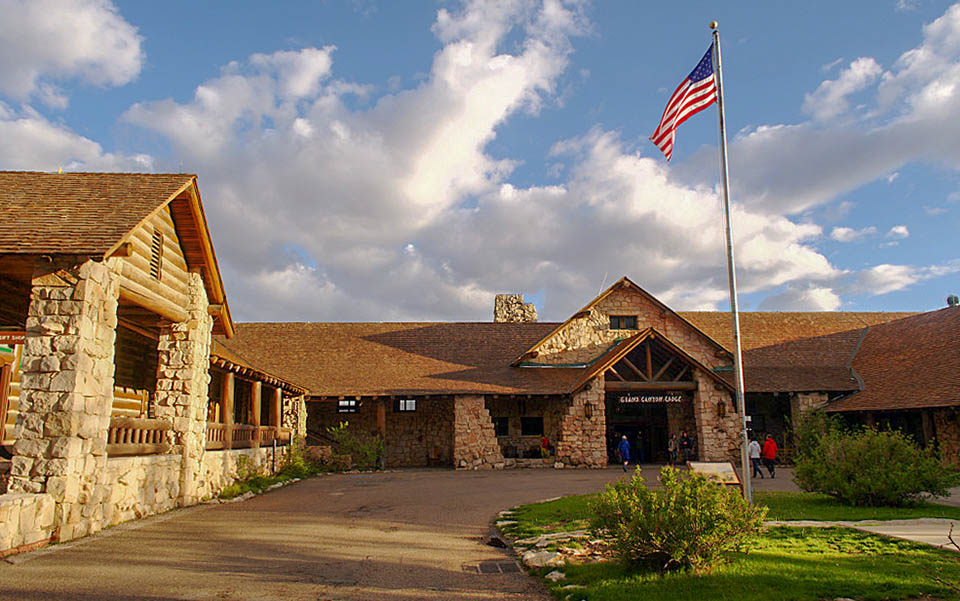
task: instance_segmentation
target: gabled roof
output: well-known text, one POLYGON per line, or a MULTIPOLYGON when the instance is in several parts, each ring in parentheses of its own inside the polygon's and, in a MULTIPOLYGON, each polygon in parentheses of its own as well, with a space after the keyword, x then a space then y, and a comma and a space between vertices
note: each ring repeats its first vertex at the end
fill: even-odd
POLYGON ((132 236, 135 230, 165 207, 169 206, 188 266, 201 269, 210 304, 221 305, 217 320, 218 331, 232 336, 232 322, 208 227, 200 200, 196 174, 92 173, 86 172, 56 173, 0 171, 0 255, 71 255, 107 258, 132 236))
POLYGON ((583 369, 511 368, 510 360, 555 327, 557 323, 505 323, 471 322, 467 323, 237 323, 235 337, 229 341, 229 348, 268 372, 306 387, 317 397, 450 394, 564 394, 570 391, 583 369))
POLYGON ((700 370, 728 390, 734 392, 733 385, 675 345, 653 328, 648 328, 618 343, 611 348, 583 371, 570 392, 577 391, 593 378, 604 373, 634 349, 648 339, 655 339, 680 357, 700 370))
POLYGON ((699 333, 709 342, 719 350, 729 353, 729 350, 721 345, 714 339, 695 325, 628 278, 624 276, 565 321, 559 325, 535 344, 516 357, 511 364, 515 366, 521 363, 528 357, 537 352, 540 347, 555 335, 561 331, 573 321, 588 313, 596 305, 619 288, 628 288, 633 289, 662 311, 673 315, 699 333))
POLYGON ((869 328, 852 362, 852 366, 863 382, 863 390, 831 403, 826 411, 882 411, 937 407, 960 406, 960 308, 949 307, 944 309, 916 315, 869 328))

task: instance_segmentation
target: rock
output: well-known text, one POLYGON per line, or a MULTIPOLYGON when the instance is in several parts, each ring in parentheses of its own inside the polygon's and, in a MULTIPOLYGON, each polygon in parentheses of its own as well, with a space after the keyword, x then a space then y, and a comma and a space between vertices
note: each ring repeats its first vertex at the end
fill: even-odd
POLYGON ((503 527, 512 525, 517 524, 517 521, 513 520, 500 520, 495 523, 497 528, 503 528, 503 527))
POLYGON ((562 469, 565 467, 563 462, 558 462, 555 462, 553 466, 556 469, 562 469))
POLYGON ((501 548, 507 548, 508 545, 500 538, 495 536, 491 537, 485 541, 485 544, 489 546, 501 548))
POLYGON ((530 567, 559 566, 563 564, 562 556, 558 553, 543 551, 528 551, 522 555, 523 562, 530 567))
POLYGON ((556 582, 560 580, 565 579, 565 574, 559 570, 555 570, 548 573, 544 578, 552 582, 556 582))

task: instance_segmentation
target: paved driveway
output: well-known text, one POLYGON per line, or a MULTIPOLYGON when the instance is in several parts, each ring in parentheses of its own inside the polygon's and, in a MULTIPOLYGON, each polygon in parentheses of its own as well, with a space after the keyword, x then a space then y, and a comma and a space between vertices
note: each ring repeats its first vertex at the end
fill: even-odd
MULTIPOLYGON (((455 600, 478 599, 541 600, 549 598, 535 581, 520 573, 483 575, 466 571, 463 567, 491 560, 509 561, 506 551, 485 545, 481 539, 488 533, 489 523, 499 510, 520 504, 570 494, 597 491, 604 483, 624 476, 619 468, 603 470, 532 470, 497 472, 459 472, 448 470, 408 470, 378 474, 335 475, 307 480, 240 503, 195 507, 116 527, 91 538, 9 558, 0 564, 0 599, 98 601, 181 599, 200 600, 455 600)), ((775 481, 758 481, 758 488, 791 487, 787 471, 775 481)), ((647 480, 655 480, 656 470, 646 469, 647 480)))
POLYGON ((466 572, 463 566, 487 560, 509 560, 504 550, 482 544, 491 518, 502 508, 562 495, 595 491, 605 482, 623 475, 618 469, 604 470, 535 470, 500 472, 458 472, 447 470, 413 470, 377 474, 338 475, 312 479, 239 503, 189 508, 109 530, 93 538, 9 558, 14 564, 0 563, 0 599, 101 601, 178 599, 215 600, 353 600, 486 599, 539 600, 548 598, 536 582, 521 573, 484 575, 466 572))

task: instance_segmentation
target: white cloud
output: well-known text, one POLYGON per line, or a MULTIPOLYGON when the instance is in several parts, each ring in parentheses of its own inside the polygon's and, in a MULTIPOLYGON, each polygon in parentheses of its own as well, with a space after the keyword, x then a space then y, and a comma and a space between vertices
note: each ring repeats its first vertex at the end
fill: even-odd
POLYGON ((860 238, 874 234, 877 232, 877 228, 873 226, 869 226, 858 230, 847 227, 838 226, 833 228, 830 234, 830 238, 839 242, 851 242, 860 238))
POLYGON ((898 179, 900 175, 900 173, 898 172, 894 172, 890 174, 886 178, 888 183, 892 183, 898 179))
POLYGON ((140 37, 135 28, 121 17, 113 3, 108 0, 0 0, 0 13, 3 17, 3 25, 0 29, 0 92, 21 102, 33 97, 54 108, 63 108, 67 102, 66 95, 53 83, 74 79, 87 84, 102 86, 121 85, 133 80, 138 74, 144 59, 140 37))
POLYGON ((889 230, 886 235, 887 238, 902 239, 909 237, 910 233, 906 225, 896 225, 889 230))
POLYGON ((99 143, 79 135, 63 125, 51 122, 27 107, 17 111, 0 102, 0 151, 0 164, 5 169, 56 171, 61 168, 66 170, 147 171, 152 169, 152 158, 146 155, 126 155, 115 153, 105 153, 99 143))
POLYGON ((883 71, 879 64, 871 57, 862 57, 853 61, 846 69, 842 71, 837 79, 822 82, 814 92, 806 96, 803 105, 803 110, 819 120, 828 120, 847 112, 849 108, 849 96, 864 89, 876 81, 883 71))
POLYGON ((758 305, 758 310, 765 311, 836 311, 842 306, 842 299, 832 288, 810 284, 805 286, 788 286, 784 292, 767 297, 758 305))
POLYGON ((878 265, 862 271, 857 274, 856 279, 841 290, 845 294, 860 294, 879 295, 902 290, 918 282, 960 272, 960 260, 954 260, 938 265, 920 266, 884 264, 878 265))

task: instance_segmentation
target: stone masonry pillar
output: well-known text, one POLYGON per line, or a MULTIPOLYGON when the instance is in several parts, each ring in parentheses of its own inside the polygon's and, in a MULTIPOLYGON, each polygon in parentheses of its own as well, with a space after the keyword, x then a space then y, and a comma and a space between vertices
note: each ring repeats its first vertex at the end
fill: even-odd
POLYGON ((199 502, 197 488, 206 441, 206 428, 209 373, 209 350, 213 320, 208 314, 208 301, 201 276, 190 272, 188 318, 185 322, 172 323, 162 328, 158 343, 159 356, 156 401, 156 417, 172 420, 175 440, 182 454, 180 484, 178 502, 182 507, 199 502))
POLYGON ((113 400, 114 354, 119 283, 115 260, 104 262, 86 261, 81 264, 56 260, 52 263, 39 263, 33 277, 27 322, 15 447, 9 487, 11 492, 46 493, 54 498, 54 540, 65 541, 99 531, 104 520, 104 501, 107 496, 105 448, 113 400))
POLYGON ((484 395, 459 395, 454 397, 454 439, 453 458, 455 467, 465 469, 503 469, 504 459, 496 437, 492 420, 485 406, 484 395))
POLYGON ((561 420, 559 439, 556 442, 556 455, 557 467, 582 466, 597 468, 605 467, 607 462, 604 380, 602 376, 591 381, 580 391, 572 395, 561 420))
POLYGON ((739 466, 741 441, 740 419, 736 411, 734 396, 725 389, 718 389, 717 382, 696 368, 694 377, 698 387, 694 394, 694 415, 696 420, 697 444, 697 454, 700 461, 733 461, 739 466))

